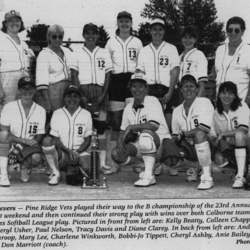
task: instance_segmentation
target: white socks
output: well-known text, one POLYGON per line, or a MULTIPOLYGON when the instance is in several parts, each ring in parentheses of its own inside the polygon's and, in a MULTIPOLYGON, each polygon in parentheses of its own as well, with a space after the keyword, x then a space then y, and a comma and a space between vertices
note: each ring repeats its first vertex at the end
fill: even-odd
POLYGON ((237 176, 238 174, 238 176, 243 177, 244 175, 245 168, 246 164, 246 148, 235 148, 235 154, 238 170, 237 176))

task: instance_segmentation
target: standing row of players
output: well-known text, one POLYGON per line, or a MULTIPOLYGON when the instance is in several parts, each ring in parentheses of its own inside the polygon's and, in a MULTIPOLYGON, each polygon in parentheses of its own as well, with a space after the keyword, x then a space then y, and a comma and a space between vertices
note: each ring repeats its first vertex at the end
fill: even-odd
MULTIPOLYGON (((107 47, 110 53, 96 46, 97 34, 97 28, 94 24, 89 24, 84 27, 83 34, 86 44, 79 53, 76 51, 78 63, 74 63, 73 55, 66 49, 61 46, 64 33, 62 28, 56 25, 49 28, 47 36, 49 46, 40 53, 38 58, 37 73, 37 88, 40 93, 37 98, 39 103, 44 106, 48 114, 52 111, 62 107, 63 96, 63 92, 69 84, 70 74, 74 84, 80 87, 83 101, 89 104, 88 106, 93 115, 98 114, 96 125, 103 132, 103 127, 106 117, 106 112, 101 112, 107 89, 109 93, 109 102, 112 113, 111 120, 113 123, 113 131, 117 134, 120 129, 121 120, 126 98, 132 96, 127 87, 128 83, 133 71, 137 68, 137 71, 146 73, 148 80, 148 93, 159 98, 163 103, 167 104, 165 109, 167 121, 170 126, 171 122, 171 112, 179 103, 174 103, 178 98, 173 98, 178 77, 179 67, 179 60, 176 48, 174 46, 164 42, 163 38, 165 31, 164 22, 160 20, 154 20, 151 25, 152 43, 143 49, 139 39, 131 36, 132 20, 132 16, 127 12, 122 12, 118 14, 117 20, 118 28, 116 37, 109 40, 107 47), (99 75, 97 69, 103 73, 99 83, 97 79, 99 75), (105 54, 95 58, 96 52, 102 52, 105 54), (107 67, 110 54, 111 56, 111 65, 107 67), (109 78, 111 78, 109 87, 109 78)), ((199 92, 202 94, 204 83, 207 79, 207 63, 203 54, 194 47, 197 40, 197 33, 194 29, 189 27, 183 31, 183 42, 185 50, 181 57, 181 68, 179 77, 188 73, 194 75, 201 87, 199 92)), ((234 19, 232 23, 228 22, 227 26, 228 34, 233 34, 235 41, 239 42, 244 32, 244 28, 238 19, 234 19)), ((6 25, 13 18, 21 23, 21 18, 18 12, 12 11, 5 16, 6 25)), ((242 53, 237 58, 237 63, 240 64, 242 53)), ((105 149, 103 154, 105 159, 105 149)), ((105 164, 101 167, 105 168, 105 164)))

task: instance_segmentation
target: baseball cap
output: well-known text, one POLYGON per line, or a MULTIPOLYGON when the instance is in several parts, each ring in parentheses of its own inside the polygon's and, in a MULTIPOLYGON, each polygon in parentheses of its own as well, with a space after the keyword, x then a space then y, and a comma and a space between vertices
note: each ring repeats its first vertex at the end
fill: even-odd
POLYGON ((89 30, 91 30, 95 32, 96 33, 98 33, 98 29, 97 25, 96 25, 92 23, 89 23, 85 25, 83 29, 83 34, 87 32, 89 30))
POLYGON ((36 84, 35 83, 29 76, 25 76, 25 77, 20 78, 18 82, 18 89, 22 88, 28 84, 29 84, 33 87, 36 88, 36 84))
POLYGON ((159 19, 155 19, 150 23, 150 27, 151 27, 156 24, 160 24, 165 27, 165 24, 163 20, 159 19))
POLYGON ((74 85, 70 85, 65 89, 64 93, 64 97, 67 93, 73 92, 77 93, 80 97, 81 95, 81 93, 78 87, 74 85))
POLYGON ((20 12, 13 10, 10 11, 5 14, 5 21, 7 21, 11 18, 17 16, 15 17, 20 17, 21 18, 20 12))
POLYGON ((199 86, 199 85, 196 79, 193 75, 189 74, 187 74, 183 76, 180 83, 180 88, 182 85, 182 84, 188 81, 194 83, 198 88, 199 86))
POLYGON ((118 14, 117 19, 121 18, 125 18, 123 17, 128 18, 132 19, 132 15, 128 12, 127 11, 123 11, 119 13, 118 14))
POLYGON ((138 81, 138 80, 143 82, 147 84, 147 79, 145 74, 141 73, 136 73, 132 75, 131 78, 130 83, 135 82, 133 81, 138 81))

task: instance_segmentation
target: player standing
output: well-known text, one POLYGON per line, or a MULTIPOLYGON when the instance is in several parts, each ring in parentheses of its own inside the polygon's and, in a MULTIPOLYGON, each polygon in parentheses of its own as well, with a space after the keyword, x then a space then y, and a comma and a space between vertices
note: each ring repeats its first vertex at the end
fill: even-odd
POLYGON ((180 65, 179 82, 180 82, 183 76, 187 74, 190 74, 194 76, 198 82, 200 87, 199 88, 199 92, 197 96, 200 97, 204 96, 205 98, 205 85, 208 81, 207 72, 208 63, 206 58, 204 54, 199 50, 196 47, 197 42, 198 38, 198 33, 197 31, 194 27, 190 26, 186 26, 181 33, 182 43, 184 47, 184 50, 180 56, 180 65))
POLYGON ((123 11, 118 14, 117 19, 117 24, 118 28, 116 32, 116 36, 112 38, 107 42, 106 49, 108 49, 112 60, 114 69, 111 76, 110 84, 108 92, 109 96, 109 108, 111 112, 112 132, 111 136, 111 140, 116 140, 119 132, 126 98, 132 97, 131 93, 128 88, 128 83, 131 77, 135 70, 137 63, 138 53, 142 46, 142 42, 137 38, 132 35, 132 17, 130 13, 123 11))
POLYGON ((21 181, 28 182, 30 178, 31 168, 40 165, 42 160, 40 147, 38 146, 42 139, 42 136, 45 132, 45 110, 40 106, 32 101, 36 91, 35 83, 28 77, 22 77, 18 83, 18 88, 20 96, 19 100, 6 104, 3 109, 1 116, 0 148, 0 169, 1 173, 0 178, 0 186, 11 186, 7 174, 8 160, 10 164, 18 162, 17 160, 21 161, 21 181), (9 154, 10 147, 11 149, 9 154))
POLYGON ((42 149, 48 164, 53 171, 49 184, 52 185, 58 185, 60 178, 60 168, 67 168, 68 165, 78 163, 80 167, 83 171, 88 172, 90 164, 90 155, 85 151, 90 146, 92 131, 92 121, 91 114, 86 110, 81 108, 80 104, 81 102, 81 93, 78 87, 74 85, 70 85, 65 89, 63 97, 65 106, 62 108, 55 111, 52 116, 50 125, 51 127, 50 135, 53 136, 44 138, 42 149))
MULTIPOLYGON (((213 188, 213 180, 211 176, 211 152, 208 137, 212 123, 214 109, 209 99, 201 97, 197 97, 199 90, 199 86, 195 78, 191 75, 186 75, 181 79, 180 87, 184 98, 184 102, 176 108, 174 109, 172 123, 173 134, 172 135, 172 140, 166 139, 163 141, 164 149, 163 157, 166 159, 165 163, 171 167, 178 167, 178 159, 185 158, 192 161, 196 160, 202 168, 203 173, 201 177, 201 182, 197 189, 203 190, 213 188), (184 140, 184 144, 180 142, 184 140)), ((188 176, 187 181, 197 181, 198 170, 196 170, 188 176)))
POLYGON ((78 73, 79 85, 86 108, 88 110, 92 113, 93 121, 93 125, 95 129, 97 129, 99 145, 100 155, 100 163, 101 167, 106 174, 111 173, 110 167, 106 166, 106 150, 107 144, 106 140, 105 129, 107 117, 107 112, 105 108, 106 97, 109 85, 111 71, 113 70, 113 67, 109 52, 107 49, 103 49, 96 45, 98 37, 98 27, 91 23, 84 25, 83 32, 83 37, 85 40, 85 46, 84 46, 78 50, 74 50, 77 60, 77 66, 73 67, 78 73))
POLYGON ((220 85, 216 104, 217 108, 214 113, 213 120, 213 126, 216 138, 215 142, 217 147, 218 147, 218 151, 216 152, 214 161, 219 167, 223 169, 228 164, 231 159, 236 160, 237 166, 237 174, 233 186, 234 189, 243 188, 243 186, 246 181, 244 177, 248 161, 248 155, 247 144, 249 125, 250 112, 248 107, 246 103, 239 98, 237 91, 237 87, 234 83, 230 82, 225 82, 220 85))
POLYGON ((179 56, 176 47, 164 41, 165 29, 165 25, 163 21, 159 19, 152 20, 150 27, 150 33, 152 37, 152 42, 139 51, 137 70, 146 74, 148 81, 148 95, 154 96, 158 98, 163 104, 166 104, 166 108, 165 110, 167 123, 169 128, 171 128, 171 120, 173 108, 179 105, 179 98, 178 94, 175 90, 178 78, 179 66, 179 56))
POLYGON ((162 149, 161 144, 163 138, 171 138, 165 119, 160 102, 154 96, 147 96, 147 81, 144 74, 138 73, 131 76, 130 89, 134 98, 125 108, 122 121, 120 134, 117 142, 117 146, 113 149, 111 156, 114 161, 121 166, 131 165, 137 161, 137 160, 142 158, 145 166, 145 171, 140 173, 140 177, 138 181, 134 183, 134 185, 144 187, 156 184, 156 182, 154 174, 155 164, 160 158, 162 149))
POLYGON ((2 31, 0 35, 0 62, 1 60, 0 69, 0 114, 3 107, 6 103, 16 100, 18 89, 18 82, 21 77, 30 75, 30 61, 34 54, 32 50, 28 48, 27 44, 19 39, 18 33, 24 30, 24 24, 21 17, 19 11, 11 10, 5 14, 5 18, 3 22, 2 31))

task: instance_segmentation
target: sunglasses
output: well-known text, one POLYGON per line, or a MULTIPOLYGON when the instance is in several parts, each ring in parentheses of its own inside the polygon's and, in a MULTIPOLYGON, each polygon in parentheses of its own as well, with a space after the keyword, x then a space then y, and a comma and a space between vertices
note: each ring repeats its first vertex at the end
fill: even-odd
POLYGON ((234 30, 234 33, 238 34, 240 31, 240 29, 238 28, 232 29, 234 28, 228 28, 227 31, 228 33, 232 33, 234 30))
POLYGON ((54 40, 58 39, 61 40, 63 39, 63 35, 57 35, 59 36, 55 35, 53 35, 50 37, 54 40))

